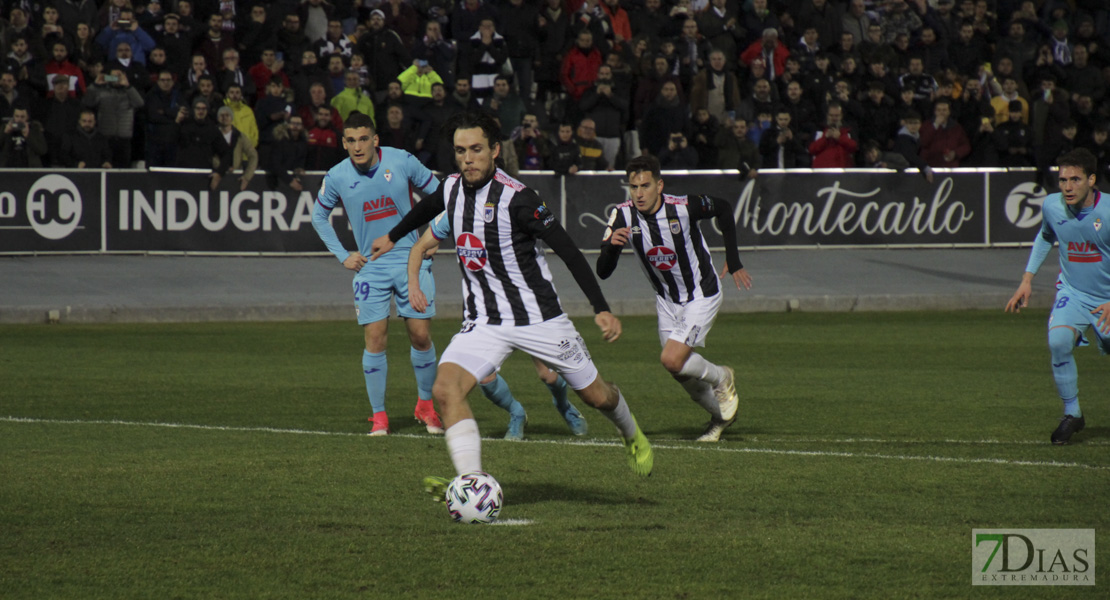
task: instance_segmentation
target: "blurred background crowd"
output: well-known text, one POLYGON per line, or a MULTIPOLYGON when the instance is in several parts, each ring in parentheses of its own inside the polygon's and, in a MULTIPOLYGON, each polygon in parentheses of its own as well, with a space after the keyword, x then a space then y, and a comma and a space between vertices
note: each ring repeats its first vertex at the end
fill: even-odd
POLYGON ((260 165, 278 182, 300 189, 301 172, 326 169, 342 158, 342 121, 354 110, 373 116, 382 145, 404 148, 436 170, 451 171, 452 149, 439 130, 449 116, 463 110, 487 110, 499 119, 504 140, 501 161, 509 172, 544 169, 564 173, 618 168, 641 152, 658 156, 665 169, 737 169, 750 178, 762 168, 825 167, 916 167, 929 180, 935 167, 1014 166, 1047 167, 1072 147, 1088 147, 1099 159, 1100 174, 1108 173, 1110 119, 1110 3, 1098 0, 134 0, 3 0, 0 35, 5 60, 0 71, 0 167, 114 168, 172 166, 211 169, 214 187, 231 169, 241 169, 244 188, 260 165))

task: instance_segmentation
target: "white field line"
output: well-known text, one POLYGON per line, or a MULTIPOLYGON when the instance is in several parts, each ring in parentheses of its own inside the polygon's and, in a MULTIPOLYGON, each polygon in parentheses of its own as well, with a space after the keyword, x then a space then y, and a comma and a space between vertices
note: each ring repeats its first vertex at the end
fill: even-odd
MULTIPOLYGON (((674 444, 656 443, 653 448, 666 450, 716 452, 821 457, 847 458, 968 464, 992 464, 1014 466, 1060 468, 1072 468, 1102 471, 1110 471, 1110 466, 1058 461, 1036 461, 989 458, 971 458, 928 455, 913 455, 859 452, 779 449, 765 448, 741 448, 717 445, 674 444)), ((28 418, 7 416, 0 418, 0 422, 72 425, 104 425, 242 432, 249 432, 346 437, 366 437, 366 434, 260 427, 245 427, 153 422, 140 422, 116 420, 76 420, 28 418)), ((780 443, 794 442, 799 443, 887 443, 982 444, 1032 444, 1024 441, 1010 442, 995 440, 942 440, 930 442, 903 442, 870 438, 850 438, 843 440, 761 440, 765 442, 780 443)), ((529 440, 505 442, 514 443, 600 447, 619 446, 616 441, 591 440, 529 440)), ((392 434, 388 437, 426 439, 431 436, 424 434, 392 434)), ((506 441, 499 438, 482 438, 483 443, 506 441)))

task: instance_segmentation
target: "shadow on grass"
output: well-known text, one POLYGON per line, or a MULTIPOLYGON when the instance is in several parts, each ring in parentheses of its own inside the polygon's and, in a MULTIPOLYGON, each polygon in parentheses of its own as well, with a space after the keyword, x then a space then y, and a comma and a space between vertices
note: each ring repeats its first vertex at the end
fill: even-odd
POLYGON ((620 494, 606 488, 592 488, 563 483, 513 483, 512 488, 512 504, 533 504, 545 502, 560 501, 596 505, 656 505, 657 501, 634 494, 620 494))

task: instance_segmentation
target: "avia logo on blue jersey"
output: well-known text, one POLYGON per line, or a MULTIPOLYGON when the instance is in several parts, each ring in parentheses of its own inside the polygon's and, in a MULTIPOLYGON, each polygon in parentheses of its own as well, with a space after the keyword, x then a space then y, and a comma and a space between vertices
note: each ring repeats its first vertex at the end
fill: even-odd
POLYGON ((648 250, 646 254, 648 262, 655 268, 662 271, 669 271, 676 265, 676 253, 669 248, 661 246, 655 246, 648 250))
POLYGON ((1088 263, 1101 262, 1102 255, 1098 248, 1094 243, 1086 242, 1068 242, 1067 246, 1068 262, 1088 263))
POLYGON ((396 206, 392 198, 384 195, 379 198, 374 200, 364 202, 363 209, 364 221, 368 222, 392 216, 396 216, 398 213, 396 206))
POLYGON ((456 246, 459 260, 466 269, 473 271, 479 271, 483 269, 487 261, 487 252, 480 239, 470 233, 463 233, 457 239, 456 246))

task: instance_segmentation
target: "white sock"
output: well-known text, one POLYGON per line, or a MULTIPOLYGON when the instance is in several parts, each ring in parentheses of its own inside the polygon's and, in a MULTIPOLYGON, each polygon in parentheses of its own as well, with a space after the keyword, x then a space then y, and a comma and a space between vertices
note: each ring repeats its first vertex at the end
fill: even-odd
POLYGON ((714 387, 719 385, 724 376, 724 370, 718 366, 706 360, 696 352, 692 353, 678 374, 680 376, 691 377, 705 382, 714 387))
POLYGON ((622 393, 618 390, 618 406, 611 410, 599 409, 599 412, 615 424, 622 437, 628 439, 634 437, 636 430, 636 423, 624 398, 622 393))
POLYGON ((688 379, 680 383, 682 386, 696 403, 707 411, 714 418, 718 420, 722 419, 719 403, 714 392, 714 387, 704 381, 697 379, 688 379))
POLYGON ((481 461, 481 445, 478 427, 474 419, 463 419, 445 430, 445 437, 451 459, 458 475, 482 470, 481 461))

